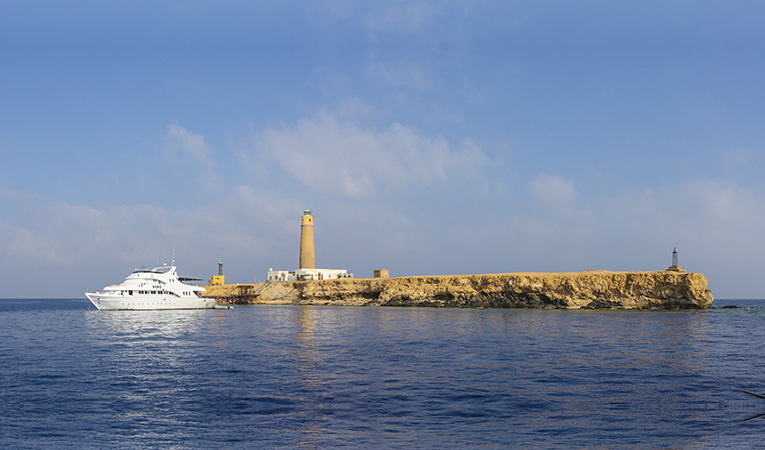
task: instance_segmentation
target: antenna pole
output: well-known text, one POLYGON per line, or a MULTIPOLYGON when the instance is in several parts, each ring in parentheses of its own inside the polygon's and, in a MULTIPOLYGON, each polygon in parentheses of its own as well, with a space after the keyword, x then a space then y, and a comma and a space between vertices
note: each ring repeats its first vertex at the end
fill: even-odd
POLYGON ((172 257, 171 266, 175 266, 175 262, 174 258, 175 254, 175 250, 177 242, 177 238, 176 236, 174 244, 172 257))

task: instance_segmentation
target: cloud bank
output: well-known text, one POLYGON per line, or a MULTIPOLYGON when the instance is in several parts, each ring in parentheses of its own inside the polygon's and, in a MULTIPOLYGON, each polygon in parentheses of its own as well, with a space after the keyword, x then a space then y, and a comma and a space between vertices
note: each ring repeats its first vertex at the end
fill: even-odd
POLYGON ((322 109, 290 126, 266 127, 233 140, 241 162, 249 178, 228 178, 205 137, 172 122, 163 138, 167 158, 182 158, 202 176, 218 178, 218 190, 201 190, 193 207, 177 208, 171 198, 157 204, 48 204, 35 193, 0 187, 0 250, 4 256, 0 269, 10 276, 23 278, 28 271, 43 270, 54 283, 32 287, 6 286, 6 296, 78 296, 85 288, 96 289, 124 275, 135 266, 167 262, 177 241, 176 256, 187 275, 207 277, 222 260, 231 281, 251 282, 258 272, 262 280, 268 268, 295 269, 301 211, 308 208, 317 212, 317 260, 327 266, 346 268, 364 278, 376 268, 388 268, 394 276, 519 271, 567 271, 593 268, 617 270, 660 270, 668 266, 671 249, 678 246, 683 268, 706 273, 718 295, 743 296, 756 290, 765 252, 765 202, 759 192, 727 180, 698 179, 658 188, 628 188, 587 195, 578 192, 576 179, 565 174, 530 174, 525 184, 508 180, 485 187, 496 162, 471 138, 453 144, 441 135, 427 135, 409 124, 393 123, 382 130, 362 125, 354 111, 369 111, 353 101, 336 112, 322 109))
POLYGON ((415 187, 449 183, 478 176, 490 161, 475 142, 465 139, 455 150, 442 136, 426 137, 414 127, 393 123, 388 130, 376 131, 362 128, 351 122, 342 122, 332 113, 320 111, 313 117, 301 120, 296 126, 265 130, 256 137, 253 146, 259 160, 266 164, 274 164, 311 191, 340 197, 369 198, 384 193, 401 192, 415 187))

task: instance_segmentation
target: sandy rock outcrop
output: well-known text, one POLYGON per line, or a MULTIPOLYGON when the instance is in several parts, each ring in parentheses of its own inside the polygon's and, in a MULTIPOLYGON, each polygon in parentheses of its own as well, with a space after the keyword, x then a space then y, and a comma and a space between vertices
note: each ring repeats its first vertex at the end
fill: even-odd
POLYGON ((705 309, 713 303, 713 297, 703 274, 680 271, 626 272, 592 271, 565 273, 520 273, 477 275, 433 276, 363 279, 343 279, 316 281, 267 282, 251 284, 206 287, 205 296, 214 297, 221 303, 236 304, 281 304, 359 306, 406 306, 433 307, 603 309, 617 308, 632 309, 705 309))

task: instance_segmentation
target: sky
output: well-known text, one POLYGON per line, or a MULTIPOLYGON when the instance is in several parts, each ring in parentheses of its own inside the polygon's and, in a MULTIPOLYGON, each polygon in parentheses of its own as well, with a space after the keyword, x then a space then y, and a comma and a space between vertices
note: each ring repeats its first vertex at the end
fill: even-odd
POLYGON ((174 255, 181 276, 208 279, 223 261, 227 283, 264 281, 269 268, 292 271, 298 267, 300 218, 306 208, 315 214, 316 267, 350 270, 357 278, 371 277, 374 269, 389 269, 391 276, 603 270, 644 271, 667 269, 676 246, 681 268, 705 274, 716 298, 765 298, 765 13, 765 3, 759 1, 651 0, 511 1, 474 0, 352 1, 22 1, 0 2, 0 298, 80 298, 85 292, 120 282, 137 267, 169 263, 174 255))

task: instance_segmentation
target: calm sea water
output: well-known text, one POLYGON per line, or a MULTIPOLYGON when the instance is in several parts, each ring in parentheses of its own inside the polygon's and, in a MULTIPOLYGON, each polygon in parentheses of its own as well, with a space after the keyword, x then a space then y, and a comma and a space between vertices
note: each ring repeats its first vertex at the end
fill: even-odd
POLYGON ((85 299, 67 300, 0 300, 0 448, 272 448, 325 449, 344 448, 637 448, 718 449, 765 448, 765 400, 741 391, 765 394, 765 301, 715 301, 716 308, 705 311, 562 311, 254 306, 225 310, 188 311, 98 312, 85 299), (721 309, 724 304, 739 304, 739 309, 721 309))

